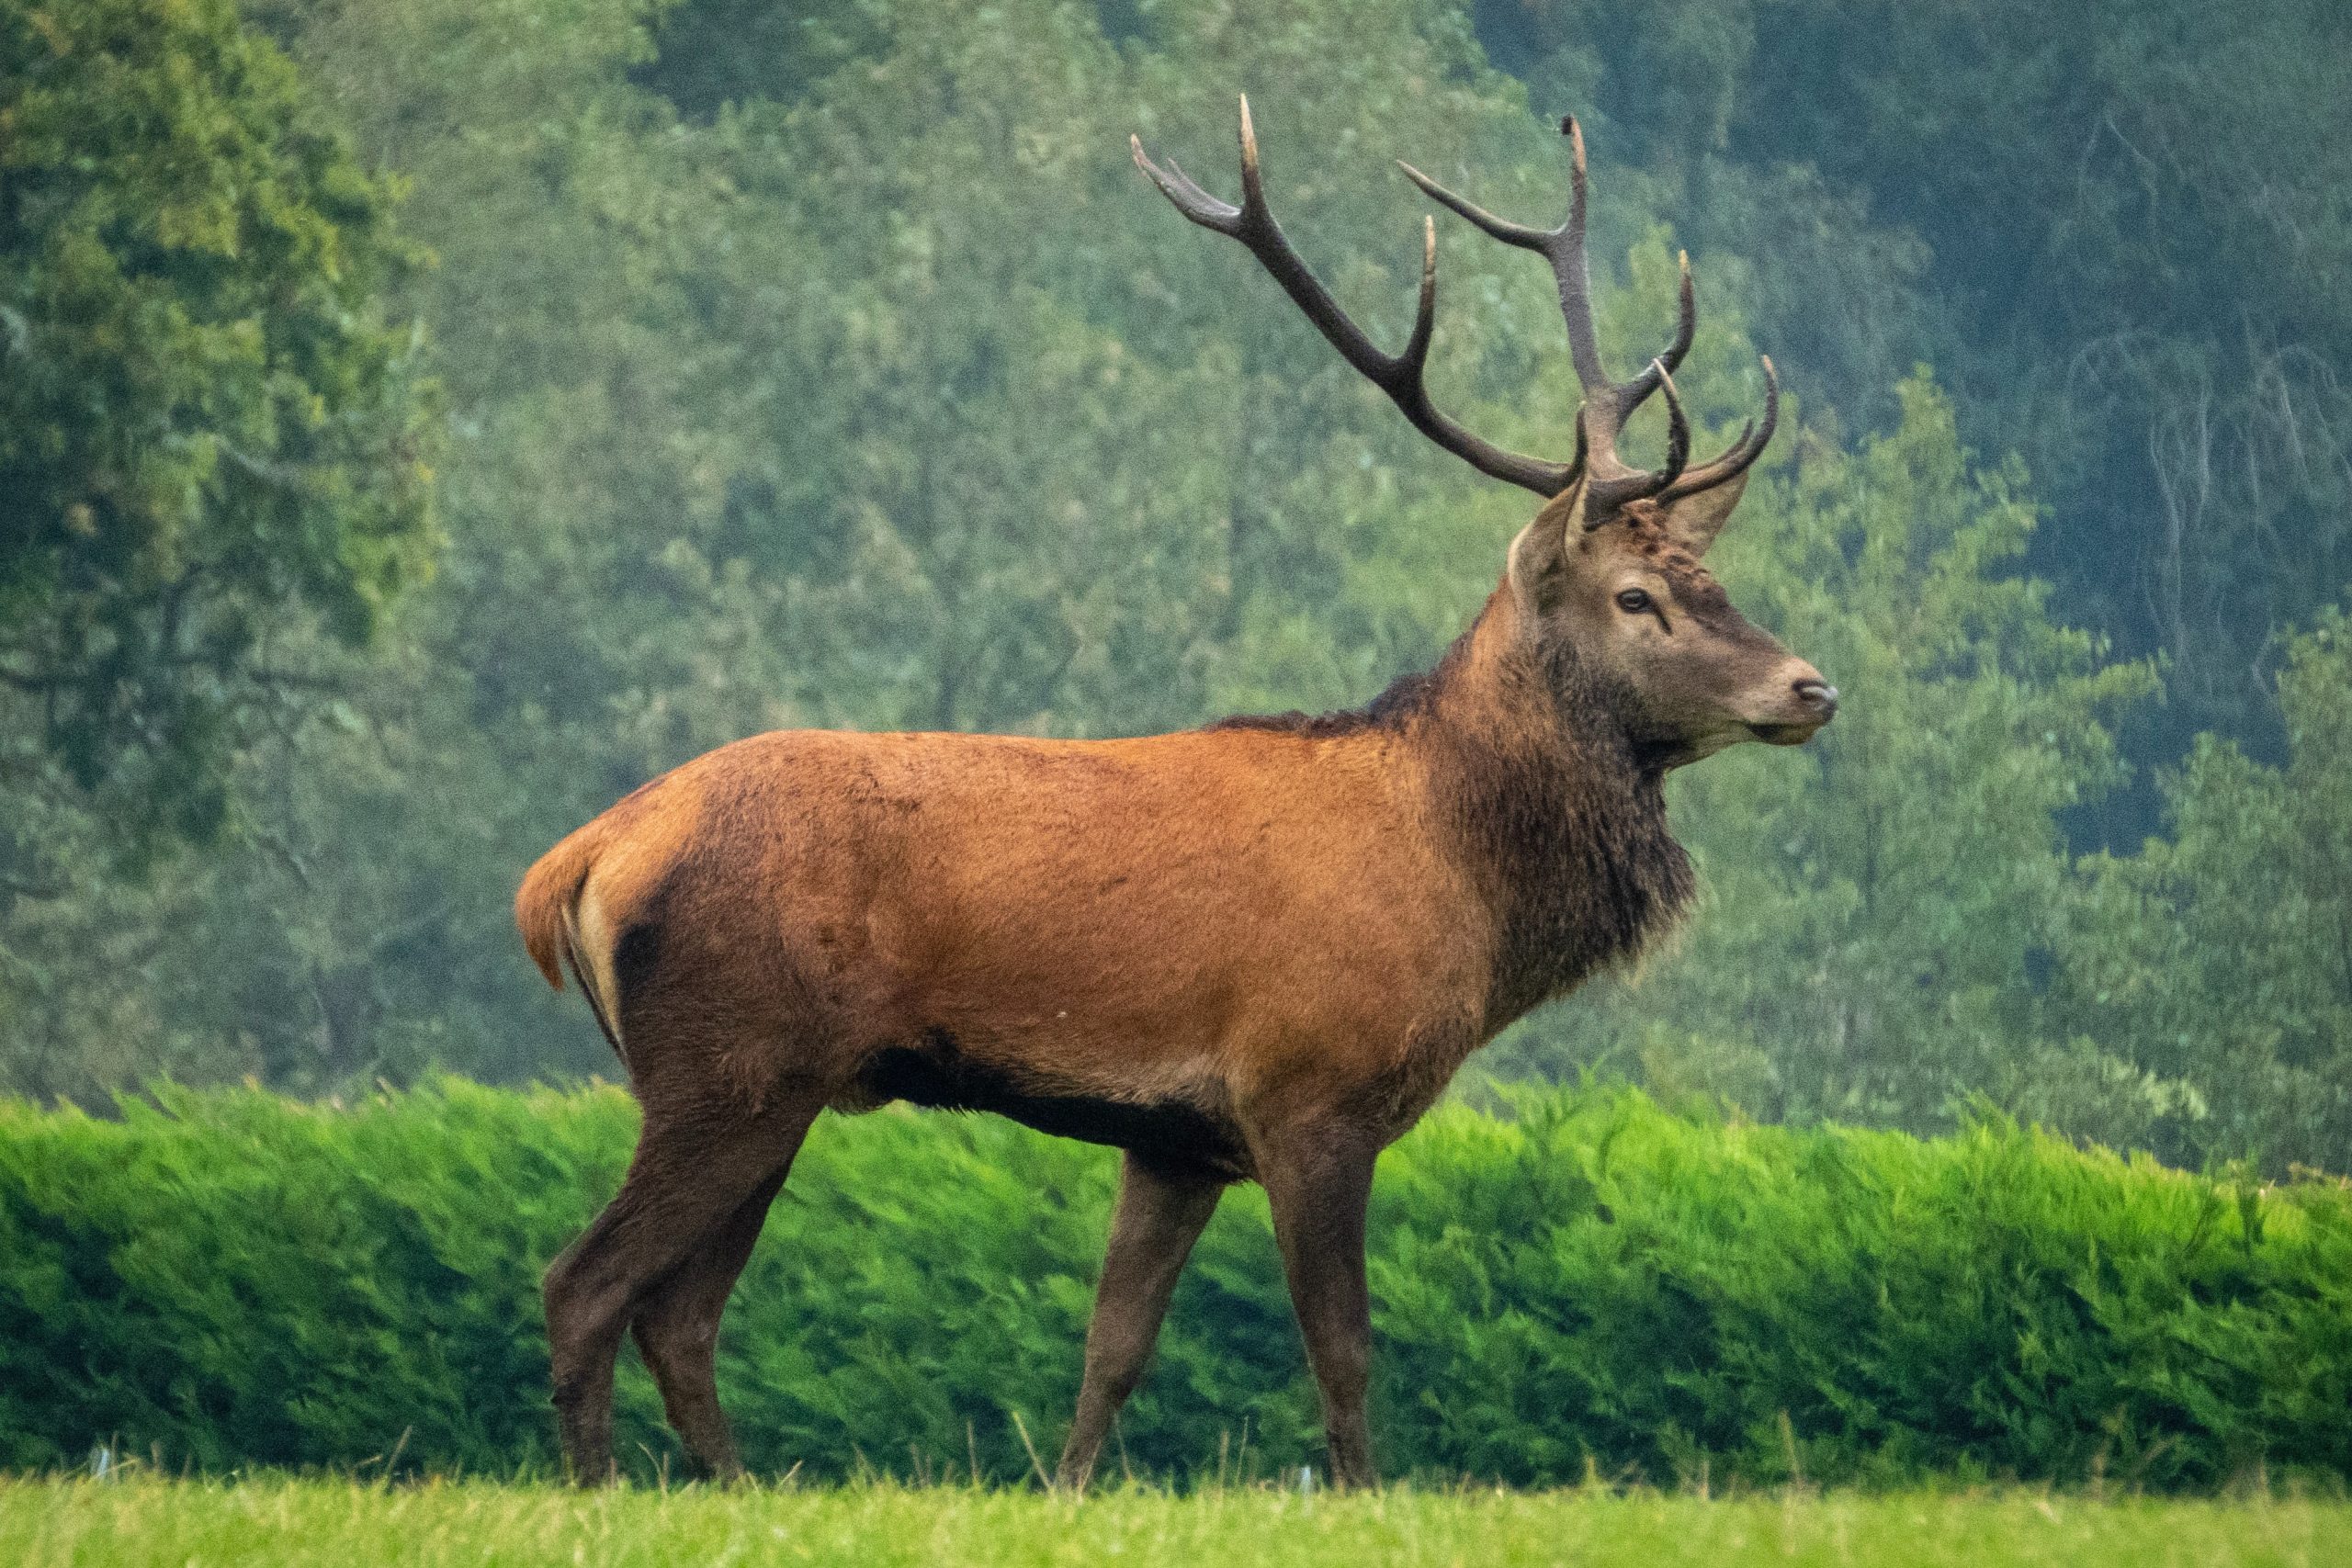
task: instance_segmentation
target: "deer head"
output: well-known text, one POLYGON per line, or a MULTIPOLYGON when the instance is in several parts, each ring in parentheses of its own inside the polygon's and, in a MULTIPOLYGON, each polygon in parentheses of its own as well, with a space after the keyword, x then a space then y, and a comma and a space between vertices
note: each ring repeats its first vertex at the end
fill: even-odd
POLYGON ((1381 389, 1423 434, 1483 472, 1547 498, 1509 549, 1508 583, 1516 618, 1535 661, 1562 700, 1600 701, 1646 761, 1662 768, 1694 761, 1740 739, 1801 744, 1835 716, 1838 694, 1815 669, 1743 617, 1701 563, 1741 497, 1747 471, 1765 448, 1778 422, 1777 375, 1765 358, 1766 410, 1717 459, 1689 466, 1690 430, 1671 377, 1693 341, 1696 304, 1686 254, 1681 266, 1678 331, 1668 348, 1626 382, 1608 378, 1598 352, 1585 251, 1587 167, 1581 131, 1572 117, 1561 122, 1572 152, 1570 214, 1558 228, 1539 231, 1493 216, 1408 165, 1399 166, 1426 193, 1499 242, 1543 254, 1554 272, 1582 395, 1573 457, 1563 463, 1506 451, 1483 440, 1432 406, 1424 383, 1437 289, 1434 220, 1425 219, 1423 265, 1416 321, 1402 353, 1386 355, 1348 317, 1282 234, 1264 197, 1247 98, 1239 111, 1243 198, 1238 208, 1209 196, 1171 163, 1163 170, 1130 138, 1136 162, 1188 220, 1242 243, 1349 364, 1381 389), (1619 458, 1616 445, 1628 419, 1653 393, 1662 395, 1668 413, 1668 449, 1662 468, 1637 470, 1619 458))

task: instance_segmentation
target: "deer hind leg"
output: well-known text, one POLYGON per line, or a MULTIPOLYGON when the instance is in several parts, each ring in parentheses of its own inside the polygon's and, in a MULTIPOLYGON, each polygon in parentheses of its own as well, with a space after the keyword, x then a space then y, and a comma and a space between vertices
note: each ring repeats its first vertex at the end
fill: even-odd
POLYGON ((1086 1343, 1083 1381, 1073 1422, 1057 1469, 1057 1487, 1083 1491, 1114 1417, 1138 1382, 1154 1348, 1170 1297, 1189 1253, 1216 1209, 1226 1183, 1216 1177, 1157 1165, 1130 1153, 1125 1158, 1120 1190, 1086 1343))
MULTIPOLYGON (((549 1267, 544 1285, 552 1388, 567 1463, 574 1481, 588 1486, 612 1480, 611 1411, 615 1363, 622 1333, 681 1269, 720 1244, 751 1245, 731 1224, 748 1209, 758 1215, 785 1171, 821 1104, 820 1096, 772 1100, 759 1111, 735 1105, 706 1104, 685 1111, 649 1098, 644 1126, 622 1190, 589 1228, 549 1267)), ((691 1418, 703 1414, 689 1389, 684 1406, 691 1418)), ((657 1337, 666 1359, 670 1339, 657 1337)))
POLYGON ((630 1327, 640 1353, 660 1388, 668 1421, 694 1457, 711 1475, 729 1480, 741 1476, 742 1467, 716 1389, 716 1342, 726 1302, 754 1246, 773 1201, 788 1175, 788 1157, 703 1244, 648 1296, 630 1327))

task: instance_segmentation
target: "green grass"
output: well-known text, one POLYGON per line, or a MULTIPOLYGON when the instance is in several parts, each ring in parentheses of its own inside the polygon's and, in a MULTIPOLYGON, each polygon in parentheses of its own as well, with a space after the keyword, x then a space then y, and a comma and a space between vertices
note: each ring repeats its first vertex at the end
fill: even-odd
POLYGON ((29 1568, 318 1564, 339 1568, 402 1564, 854 1564, 1246 1563, 1255 1565, 1545 1564, 1736 1567, 1742 1564, 1968 1565, 2296 1565, 2352 1563, 2352 1504, 2265 1497, 2232 1501, 2090 1497, 2037 1492, 1751 1496, 1731 1500, 1600 1489, 1536 1493, 1389 1491, 1352 1497, 1234 1487, 1181 1496, 1143 1489, 1107 1492, 1079 1502, 1016 1490, 855 1485, 840 1489, 616 1490, 582 1495, 548 1486, 432 1482, 387 1489, 341 1481, 173 1482, 135 1477, 108 1481, 0 1478, 0 1562, 29 1568))

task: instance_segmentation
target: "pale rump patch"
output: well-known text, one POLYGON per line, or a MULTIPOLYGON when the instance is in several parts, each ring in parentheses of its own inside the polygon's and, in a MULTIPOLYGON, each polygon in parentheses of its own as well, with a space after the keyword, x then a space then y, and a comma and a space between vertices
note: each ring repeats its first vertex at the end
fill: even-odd
POLYGON ((619 1000, 614 964, 614 934, 596 890, 593 873, 583 885, 576 899, 564 908, 566 938, 582 984, 619 1053, 623 1048, 618 1010, 619 1000))

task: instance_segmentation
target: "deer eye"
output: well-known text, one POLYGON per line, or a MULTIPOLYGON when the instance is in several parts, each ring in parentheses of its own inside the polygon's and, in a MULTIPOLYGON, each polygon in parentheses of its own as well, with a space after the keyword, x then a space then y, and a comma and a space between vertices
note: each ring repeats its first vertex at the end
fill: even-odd
POLYGON ((1625 612, 1631 614, 1647 613, 1653 606, 1651 596, 1645 591, 1639 588, 1628 588, 1619 592, 1615 596, 1616 604, 1625 612))

